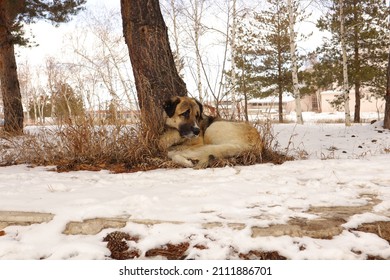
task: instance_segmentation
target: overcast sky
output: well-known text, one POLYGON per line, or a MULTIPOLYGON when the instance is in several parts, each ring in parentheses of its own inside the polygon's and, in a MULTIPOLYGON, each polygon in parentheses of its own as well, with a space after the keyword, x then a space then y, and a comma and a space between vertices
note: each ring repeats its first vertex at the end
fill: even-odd
MULTIPOLYGON (((27 60, 34 65, 38 65, 43 62, 46 57, 51 56, 57 56, 61 55, 61 50, 64 44, 64 35, 72 31, 77 23, 80 19, 80 15, 73 18, 73 20, 68 23, 62 23, 59 27, 55 27, 50 23, 43 21, 39 21, 33 25, 26 26, 26 33, 34 35, 34 40, 39 46, 31 48, 20 47, 16 47, 17 58, 18 62, 23 62, 27 60)), ((108 1, 100 0, 87 0, 86 9, 96 9, 100 7, 106 7, 109 9, 115 9, 120 10, 120 0, 112 0, 108 1)))
MULTIPOLYGON (((34 64, 38 64, 47 56, 56 56, 60 53, 63 46, 63 35, 72 31, 72 30, 77 23, 82 15, 78 15, 70 23, 62 24, 57 28, 45 21, 40 21, 26 28, 28 34, 30 29, 32 33, 35 37, 35 41, 40 45, 37 47, 27 49, 18 47, 17 52, 19 55, 18 60, 23 61, 27 59, 34 64)), ((114 0, 106 1, 100 0, 87 0, 86 9, 98 9, 105 6, 108 9, 115 9, 120 11, 120 0, 114 0)), ((320 43, 323 35, 319 32, 314 32, 311 38, 307 42, 301 43, 301 47, 310 50, 314 49, 314 47, 320 43)), ((315 10, 312 18, 312 22, 306 22, 296 29, 298 30, 308 32, 315 29, 314 21, 319 15, 321 11, 315 10)))

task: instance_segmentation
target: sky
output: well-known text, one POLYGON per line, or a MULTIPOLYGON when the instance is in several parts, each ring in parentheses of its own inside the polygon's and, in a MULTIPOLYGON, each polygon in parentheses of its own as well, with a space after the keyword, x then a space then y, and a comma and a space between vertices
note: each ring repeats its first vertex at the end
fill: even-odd
MULTIPOLYGON (((35 64, 38 64, 43 61, 46 56, 59 56, 64 45, 64 34, 71 32, 75 25, 81 20, 82 15, 77 15, 70 23, 62 24, 57 28, 47 22, 41 21, 27 27, 26 31, 31 30, 35 40, 39 45, 38 47, 30 48, 29 49, 17 47, 18 61, 28 60, 35 64)), ((305 52, 312 51, 321 43, 322 39, 325 35, 323 32, 319 32, 315 25, 315 21, 323 13, 323 9, 313 6, 310 8, 312 15, 305 22, 297 25, 296 27, 296 31, 306 33, 313 33, 305 42, 298 42, 298 51, 305 52)), ((114 0, 107 1, 101 0, 87 0, 86 8, 89 10, 104 9, 112 9, 120 11, 120 0, 114 0)), ((302 5, 306 5, 310 1, 301 1, 302 5)), ((220 54, 220 50, 216 50, 216 54, 220 54)), ((166 23, 170 20, 166 18, 166 23)), ((212 24, 209 22, 205 21, 208 24, 212 24)), ((258 1, 261 5, 262 1, 258 1)))
MULTIPOLYGON (((58 28, 49 23, 44 21, 39 21, 33 25, 27 26, 26 33, 34 36, 34 40, 39 46, 31 48, 19 47, 16 48, 18 61, 22 62, 27 60, 33 64, 40 64, 44 60, 46 56, 57 56, 61 55, 64 44, 64 35, 71 32, 75 25, 82 20, 82 15, 78 15, 70 22, 61 24, 58 28)), ((97 10, 103 7, 120 11, 120 0, 114 0, 107 1, 99 0, 87 0, 86 8, 89 10, 97 10)), ((311 50, 321 41, 323 34, 319 32, 314 32, 310 39, 308 41, 300 43, 301 46, 300 50, 311 50)), ((305 23, 297 27, 297 31, 301 31, 308 33, 315 29, 314 20, 319 14, 319 10, 315 9, 313 12, 312 19, 310 19, 305 23)), ((166 23, 170 20, 166 19, 166 23)), ((218 50, 216 54, 220 53, 218 50)))
MULTIPOLYGON (((51 23, 44 21, 38 21, 37 23, 27 26, 26 33, 34 36, 34 41, 39 45, 32 48, 16 47, 17 59, 18 62, 28 61, 35 65, 41 64, 47 56, 57 56, 61 55, 64 44, 64 36, 72 31, 77 23, 82 20, 80 15, 76 15, 70 23, 64 23, 55 28, 51 23)), ((115 9, 120 10, 120 0, 114 0, 106 1, 102 0, 87 0, 86 9, 91 10, 103 7, 110 9, 115 9)))

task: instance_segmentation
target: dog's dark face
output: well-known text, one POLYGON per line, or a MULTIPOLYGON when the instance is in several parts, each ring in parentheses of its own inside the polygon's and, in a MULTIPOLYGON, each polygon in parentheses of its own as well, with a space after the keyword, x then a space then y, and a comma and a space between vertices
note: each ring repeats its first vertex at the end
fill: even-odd
POLYGON ((164 110, 167 116, 166 121, 166 125, 179 131, 181 137, 187 138, 191 138, 196 137, 200 134, 200 129, 199 124, 202 118, 203 108, 200 102, 193 98, 185 97, 178 97, 173 97, 164 103, 164 110))

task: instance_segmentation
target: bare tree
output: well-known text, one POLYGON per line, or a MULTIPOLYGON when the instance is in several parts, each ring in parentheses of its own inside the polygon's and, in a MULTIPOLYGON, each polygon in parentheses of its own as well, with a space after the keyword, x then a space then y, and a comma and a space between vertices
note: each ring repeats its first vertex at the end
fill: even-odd
POLYGON ((198 93, 199 98, 202 103, 204 96, 202 78, 202 74, 204 71, 204 67, 202 59, 201 48, 201 37, 204 33, 204 27, 202 23, 203 16, 205 11, 205 5, 207 0, 189 0, 188 8, 184 10, 186 17, 189 22, 187 31, 191 40, 191 44, 195 49, 195 65, 196 63, 195 76, 196 86, 198 93))
MULTIPOLYGON (((182 0, 165 0, 164 3, 163 7, 162 5, 164 16, 166 15, 171 21, 171 25, 169 29, 170 31, 170 37, 173 41, 174 46, 173 53, 176 66, 180 76, 184 75, 182 72, 184 68, 184 60, 182 56, 182 52, 181 50, 182 46, 181 43, 182 39, 180 35, 181 31, 181 24, 180 19, 183 14, 183 8, 184 4, 183 4, 182 0)), ((168 25, 169 27, 169 22, 168 25)))
POLYGON ((33 79, 31 71, 31 67, 28 61, 29 60, 27 60, 22 63, 19 64, 18 78, 20 86, 20 90, 23 102, 27 112, 27 121, 31 120, 29 104, 31 99, 32 85, 32 81, 33 79))
POLYGON ((173 32, 174 36, 172 37, 174 38, 175 50, 177 57, 180 58, 180 43, 179 39, 178 22, 178 10, 177 5, 175 0, 170 0, 170 3, 172 11, 173 32))
POLYGON ((298 77, 297 55, 296 52, 296 39, 294 27, 296 22, 296 18, 295 11, 293 3, 293 0, 288 0, 289 25, 290 49, 292 65, 292 74, 293 88, 293 92, 295 100, 296 107, 297 123, 299 124, 303 124, 303 119, 302 115, 301 102, 299 86, 298 77))
MULTIPOLYGON (((236 45, 236 40, 237 18, 237 5, 236 0, 232 0, 232 7, 231 28, 231 36, 230 40, 231 56, 231 82, 233 86, 231 90, 232 104, 232 118, 236 117, 235 116, 237 105, 238 107, 235 86, 237 82, 236 79, 236 63, 235 58, 237 50, 236 45)), ((248 120, 248 117, 246 113, 246 120, 248 120)))
POLYGON ((50 108, 48 108, 50 96, 48 93, 50 93, 45 85, 41 84, 45 78, 45 70, 40 66, 42 65, 32 66, 27 59, 25 62, 18 64, 18 79, 20 84, 20 88, 23 104, 26 114, 26 121, 31 123, 32 122, 38 124, 44 124, 50 108))
POLYGON ((129 55, 120 25, 120 11, 108 9, 104 6, 82 14, 82 19, 78 24, 73 32, 66 35, 67 50, 71 53, 70 60, 62 61, 61 63, 66 71, 73 74, 70 77, 70 81, 74 88, 82 93, 90 115, 96 117, 100 120, 106 120, 107 114, 114 115, 112 119, 120 119, 119 111, 128 111, 137 109, 138 105, 129 55), (91 48, 86 46, 85 42, 87 42, 95 47, 91 48))
POLYGON ((61 81, 65 81, 67 80, 65 72, 60 69, 60 62, 58 61, 53 57, 47 57, 45 61, 44 70, 44 72, 46 76, 47 81, 46 86, 48 92, 50 96, 50 113, 51 118, 54 118, 55 108, 56 104, 55 103, 56 99, 55 96, 57 91, 57 87, 61 84, 61 81))

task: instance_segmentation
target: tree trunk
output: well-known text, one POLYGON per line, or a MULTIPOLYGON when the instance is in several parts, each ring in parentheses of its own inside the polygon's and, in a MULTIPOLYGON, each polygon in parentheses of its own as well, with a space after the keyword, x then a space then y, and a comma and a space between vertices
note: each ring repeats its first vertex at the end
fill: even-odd
POLYGON ((13 42, 13 37, 10 31, 11 22, 12 22, 10 15, 11 15, 7 1, 0 1, 0 80, 4 109, 4 130, 8 133, 15 135, 22 134, 23 132, 23 107, 22 105, 20 88, 17 73, 17 67, 15 57, 13 42))
POLYGON ((167 28, 162 16, 158 0, 121 0, 121 10, 122 16, 124 37, 128 48, 133 70, 137 92, 138 100, 141 112, 141 122, 148 135, 155 139, 164 127, 162 106, 164 101, 173 96, 179 95, 183 96, 187 94, 186 85, 180 77, 177 72, 168 39, 167 28))
POLYGON ((385 109, 384 124, 384 128, 389 129, 390 129, 390 47, 389 50, 388 60, 387 71, 387 80, 386 97, 385 95, 386 103, 385 109))
MULTIPOLYGON (((234 119, 236 118, 235 113, 237 106, 238 106, 236 92, 236 83, 237 85, 236 73, 237 69, 236 68, 235 58, 236 54, 236 31, 237 25, 236 0, 232 0, 232 13, 231 34, 231 38, 230 42, 231 52, 231 82, 233 86, 232 87, 231 91, 232 109, 232 113, 231 118, 234 119)), ((238 119, 241 116, 237 115, 238 119)), ((246 99, 246 94, 245 97, 246 99)))
POLYGON ((341 43, 343 62, 343 89, 345 113, 345 123, 346 127, 351 125, 350 119, 349 98, 349 88, 348 77, 347 56, 346 51, 345 34, 344 27, 345 29, 344 20, 343 5, 343 0, 340 0, 340 29, 341 43))
MULTIPOLYGON (((355 81, 355 98, 354 115, 354 123, 360 123, 361 119, 360 115, 361 105, 360 87, 360 83, 359 81, 355 81)), ((359 78, 357 77, 356 77, 357 79, 359 78)))
POLYGON ((278 87, 278 111, 279 119, 279 123, 283 123, 284 122, 283 115, 283 92, 280 84, 278 87))
POLYGON ((202 64, 200 50, 200 46, 201 24, 201 18, 203 6, 203 2, 199 2, 202 0, 195 0, 194 3, 193 9, 194 27, 194 41, 196 52, 196 66, 197 88, 200 102, 203 102, 203 95, 202 74, 201 76, 202 68, 202 64))
POLYGON ((295 100, 296 108, 297 123, 299 124, 303 124, 303 119, 302 114, 300 94, 298 78, 298 68, 297 64, 296 45, 294 26, 295 24, 295 18, 292 0, 288 0, 289 25, 290 41, 290 50, 292 62, 292 71, 293 91, 295 100))
MULTIPOLYGON (((359 27, 356 23, 354 26, 354 56, 355 78, 355 100, 354 121, 356 123, 360 123, 360 116, 361 102, 360 89, 361 81, 360 83, 361 77, 360 61, 359 50, 359 27)), ((353 4, 354 8, 353 10, 354 14, 354 18, 355 24, 357 21, 358 14, 357 7, 357 0, 354 0, 353 4)))
POLYGON ((284 122, 283 117, 283 96, 282 77, 282 71, 281 52, 281 48, 279 43, 278 50, 278 107, 279 119, 279 123, 283 123, 284 122))

